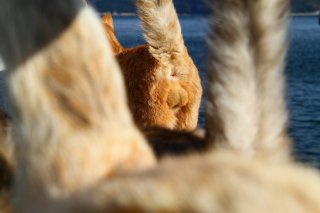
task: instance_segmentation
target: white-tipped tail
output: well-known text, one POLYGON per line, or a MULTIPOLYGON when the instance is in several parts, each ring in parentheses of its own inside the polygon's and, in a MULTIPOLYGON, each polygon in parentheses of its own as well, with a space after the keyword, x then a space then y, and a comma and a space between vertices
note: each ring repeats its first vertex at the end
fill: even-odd
POLYGON ((155 56, 166 54, 179 53, 184 51, 184 43, 183 38, 181 32, 181 27, 172 0, 137 0, 137 7, 139 12, 139 16, 142 22, 145 37, 147 41, 150 46, 150 53, 155 56))

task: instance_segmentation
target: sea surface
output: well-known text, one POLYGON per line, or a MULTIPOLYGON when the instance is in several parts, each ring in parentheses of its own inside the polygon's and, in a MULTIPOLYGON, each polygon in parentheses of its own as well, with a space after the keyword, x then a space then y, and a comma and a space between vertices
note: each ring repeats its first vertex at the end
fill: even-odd
MULTIPOLYGON (((290 33, 289 37, 290 45, 287 61, 286 73, 287 77, 287 91, 288 107, 290 114, 290 133, 294 139, 294 154, 299 161, 320 168, 320 28, 317 17, 313 16, 297 16, 291 18, 290 33)), ((208 22, 206 17, 198 16, 184 16, 180 18, 185 41, 191 55, 200 72, 204 89, 206 84, 205 64, 207 60, 206 55, 208 51, 206 44, 206 38, 208 30, 208 22)), ((116 33, 121 43, 126 47, 132 47, 144 43, 141 27, 137 17, 123 16, 114 17, 116 33)), ((0 71, 0 93, 2 94, 0 98, 0 107, 6 108, 5 86, 4 73, 0 71)), ((204 109, 205 95, 202 102, 199 119, 199 127, 205 127, 205 107, 204 109)))

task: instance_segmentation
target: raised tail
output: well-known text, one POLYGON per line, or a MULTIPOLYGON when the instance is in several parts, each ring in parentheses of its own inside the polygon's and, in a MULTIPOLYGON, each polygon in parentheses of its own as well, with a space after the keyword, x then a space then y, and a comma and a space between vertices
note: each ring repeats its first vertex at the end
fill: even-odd
POLYGON ((289 140, 286 133, 287 114, 284 97, 284 86, 283 67, 287 46, 286 38, 287 26, 287 0, 264 1, 226 0, 224 1, 213 1, 214 18, 213 32, 210 38, 209 45, 211 49, 212 60, 209 64, 208 71, 210 86, 208 107, 207 111, 208 139, 215 142, 217 146, 227 147, 238 151, 248 156, 261 155, 268 157, 266 153, 272 150, 272 159, 287 159, 289 155, 289 150, 286 144, 289 140))
POLYGON ((182 53, 185 49, 183 38, 181 32, 181 27, 172 0, 137 0, 137 6, 140 18, 142 22, 145 37, 147 41, 150 46, 149 50, 151 54, 157 58, 166 54, 172 55, 174 53, 182 53))

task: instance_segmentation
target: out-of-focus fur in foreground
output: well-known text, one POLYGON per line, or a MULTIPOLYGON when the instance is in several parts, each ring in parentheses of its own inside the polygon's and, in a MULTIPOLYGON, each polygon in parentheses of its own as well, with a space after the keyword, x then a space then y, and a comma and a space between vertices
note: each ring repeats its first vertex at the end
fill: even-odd
MULTIPOLYGON (((15 11, 19 11, 19 19, 10 26, 7 22, 0 26, 6 32, 1 36, 6 43, 15 42, 9 34, 25 24, 23 20, 28 20, 30 38, 36 37, 40 27, 43 31, 48 28, 47 34, 40 36, 48 36, 40 44, 32 40, 20 41, 10 44, 18 46, 10 59, 5 57, 5 61, 9 74, 9 87, 13 112, 12 132, 15 144, 17 164, 13 189, 14 209, 18 212, 44 212, 49 211, 52 201, 62 199, 78 193, 113 175, 130 170, 145 169, 156 163, 153 154, 142 135, 135 126, 127 105, 122 75, 114 59, 110 47, 105 38, 105 34, 97 17, 89 8, 82 9, 77 1, 57 1, 52 4, 49 0, 39 5, 37 1, 29 2, 32 6, 24 8, 24 0, 15 0, 11 2, 2 2, 1 9, 16 3, 15 11), (44 21, 35 28, 30 20, 30 17, 44 21), (49 38, 55 33, 54 40, 49 38), (52 16, 56 19, 50 20, 52 16)), ((2 46, 1 56, 12 50, 2 46)), ((27 39, 20 35, 22 40, 27 39)))
POLYGON ((198 70, 189 55, 182 36, 181 28, 172 0, 136 0, 137 6, 139 12, 139 16, 142 22, 145 37, 148 44, 132 48, 123 48, 117 39, 114 30, 112 16, 108 13, 102 18, 105 28, 108 37, 118 61, 122 69, 128 94, 129 106, 136 122, 141 128, 158 127, 180 130, 195 130, 198 120, 198 112, 202 93, 202 89, 198 70))
POLYGON ((211 21, 213 31, 209 43, 211 54, 208 69, 208 78, 210 83, 207 107, 207 125, 208 139, 213 141, 217 148, 231 149, 241 153, 246 156, 255 156, 265 158, 274 161, 285 161, 289 159, 291 152, 290 148, 291 144, 287 132, 287 114, 284 89, 284 59, 286 55, 287 47, 288 7, 288 0, 273 0, 269 1, 261 0, 254 1, 246 0, 229 0, 223 1, 213 0, 214 17, 211 21))
MULTIPOLYGON (((73 6, 74 1, 69 0, 47 1, 49 8, 43 8, 34 1, 28 4, 34 8, 31 14, 21 6, 19 12, 28 18, 34 13, 39 14, 40 9, 53 9, 55 18, 74 10, 72 21, 57 26, 56 39, 37 49, 26 49, 30 44, 35 48, 39 46, 32 43, 17 41, 18 47, 14 51, 22 51, 18 58, 8 59, 10 84, 13 112, 13 141, 17 146, 17 175, 13 189, 13 212, 209 212, 239 213, 256 212, 273 212, 316 213, 320 212, 320 177, 317 171, 300 166, 288 160, 290 150, 284 141, 288 141, 286 133, 286 112, 283 97, 283 60, 286 47, 285 41, 288 13, 286 0, 263 1, 235 0, 213 1, 216 21, 210 45, 214 49, 212 63, 209 67, 210 85, 209 93, 208 132, 207 141, 216 143, 213 149, 204 155, 168 159, 144 172, 140 169, 149 167, 155 162, 143 138, 132 122, 125 100, 124 88, 118 68, 112 56, 111 47, 104 42, 102 27, 90 9, 80 10, 73 6), (233 117, 244 111, 250 113, 257 113, 244 118, 253 130, 237 131, 241 126, 233 117), (252 68, 248 69, 228 61, 235 52, 242 52, 244 59, 239 60, 252 68), (267 95, 273 97, 276 84, 281 98, 279 106, 269 105, 267 95), (251 83, 259 95, 254 94, 253 101, 243 94, 241 89, 251 83), (264 113, 275 113, 282 115, 276 124, 263 118, 264 113), (278 42, 284 50, 274 52, 267 41, 278 42), (265 31, 254 25, 254 19, 262 21, 265 31), (271 137, 276 140, 269 143, 269 135, 261 133, 272 128, 271 137), (223 111, 223 107, 235 107, 235 111, 230 110, 230 117, 223 111), (268 84, 270 77, 279 76, 272 85, 268 84), (123 171, 124 166, 130 173, 117 173, 118 168, 123 171), (261 52, 265 44, 269 46, 265 55, 261 52), (239 137, 239 143, 235 143, 234 137, 239 137), (250 142, 244 144, 246 135, 250 142), (280 54, 280 58, 275 58, 275 53, 280 54), (274 25, 278 26, 281 33, 277 31, 274 25), (96 36, 93 40, 92 31, 96 36), (62 4, 62 9, 56 6, 62 4), (256 78, 252 77, 255 72, 256 78)), ((0 24, 0 28, 4 30, 1 38, 13 46, 8 35, 19 26, 19 21, 14 16, 15 23, 9 26, 0 24)), ((9 5, 14 2, 24 7, 24 0, 6 0, 9 5)), ((12 50, 0 45, 0 54, 6 53, 12 50)), ((42 13, 45 24, 49 18, 42 13)))

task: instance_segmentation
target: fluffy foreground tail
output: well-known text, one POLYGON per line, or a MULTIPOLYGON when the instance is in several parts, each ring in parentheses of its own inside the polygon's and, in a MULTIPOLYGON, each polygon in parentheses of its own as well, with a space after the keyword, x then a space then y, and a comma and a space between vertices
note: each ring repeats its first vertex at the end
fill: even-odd
POLYGON ((208 213, 216 212, 227 213, 240 213, 257 212, 262 213, 275 212, 316 213, 320 211, 319 197, 320 193, 320 177, 317 171, 291 165, 275 164, 247 159, 233 153, 217 152, 212 157, 192 158, 185 158, 178 160, 167 161, 162 165, 151 171, 117 178, 95 187, 76 197, 77 202, 73 202, 73 207, 70 207, 70 212, 79 212, 83 213, 96 212, 148 212, 159 213, 164 212, 181 213, 185 212, 208 213))
POLYGON ((224 1, 214 1, 212 6, 215 14, 214 18, 211 22, 213 30, 209 44, 212 51, 212 59, 209 64, 208 73, 210 85, 209 90, 209 98, 207 111, 209 140, 213 141, 218 147, 228 147, 249 156, 263 156, 275 160, 287 159, 290 155, 289 144, 289 139, 287 135, 287 115, 284 88, 284 59, 286 54, 287 44, 288 0, 260 1, 243 1, 226 0, 224 1))
POLYGON ((185 49, 183 38, 181 32, 181 28, 172 0, 137 0, 137 7, 139 12, 139 16, 142 21, 143 28, 145 37, 147 41, 150 46, 149 50, 151 54, 158 58, 164 55, 169 55, 182 53, 185 49))

